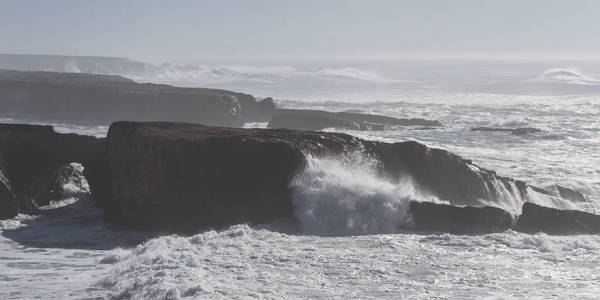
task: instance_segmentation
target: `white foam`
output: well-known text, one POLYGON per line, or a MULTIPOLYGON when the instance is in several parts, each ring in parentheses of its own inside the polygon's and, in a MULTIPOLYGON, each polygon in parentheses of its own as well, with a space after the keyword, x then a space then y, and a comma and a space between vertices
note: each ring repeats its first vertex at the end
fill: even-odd
POLYGON ((557 68, 551 68, 546 70, 543 74, 539 76, 538 80, 547 81, 555 81, 567 83, 571 84, 594 85, 600 84, 600 80, 590 77, 586 75, 579 71, 573 69, 557 68))
POLYGON ((292 182, 294 204, 296 208, 295 215, 300 221, 304 233, 329 236, 395 233, 401 228, 410 225, 410 218, 407 212, 409 201, 413 200, 428 201, 436 201, 435 197, 428 197, 417 189, 408 177, 397 183, 381 176, 378 171, 377 161, 358 153, 351 153, 343 156, 320 158, 308 156, 308 166, 292 182))
POLYGON ((98 282, 97 286, 108 291, 111 297, 133 299, 192 297, 203 299, 226 298, 397 298, 428 299, 435 295, 446 298, 510 298, 524 296, 528 298, 543 298, 549 294, 559 298, 592 296, 600 291, 592 262, 600 252, 600 238, 596 236, 548 236, 543 234, 529 235, 510 231, 498 234, 457 236, 448 234, 436 235, 397 234, 342 237, 294 236, 238 225, 219 232, 211 231, 190 237, 166 236, 154 239, 129 250, 118 249, 101 259, 112 268, 98 282))

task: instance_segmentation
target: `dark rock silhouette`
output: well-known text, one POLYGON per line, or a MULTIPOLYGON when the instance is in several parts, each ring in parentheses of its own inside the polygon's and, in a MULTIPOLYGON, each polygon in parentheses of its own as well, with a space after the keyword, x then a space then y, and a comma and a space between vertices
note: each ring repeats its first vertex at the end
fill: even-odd
POLYGON ((585 202, 589 201, 586 197, 585 195, 578 191, 568 188, 556 185, 553 187, 556 188, 561 198, 567 199, 573 202, 585 202))
POLYGON ((2 158, 0 155, 0 219, 6 219, 11 218, 17 215, 19 211, 18 203, 14 194, 12 191, 10 184, 8 180, 5 176, 2 166, 2 158))
POLYGON ((96 75, 80 73, 27 72, 0 70, 0 103, 3 117, 34 118, 44 120, 91 124, 109 124, 118 120, 152 120, 192 122, 210 125, 241 127, 245 122, 266 121, 275 108, 272 100, 267 99, 257 103, 251 95, 222 90, 197 88, 183 88, 149 83, 139 84, 123 77, 106 75, 96 75))
POLYGON ((487 204, 480 200, 499 202, 507 196, 518 198, 526 198, 528 194, 528 185, 524 182, 497 175, 494 171, 476 166, 470 160, 464 159, 445 150, 430 148, 417 142, 410 141, 398 143, 379 143, 370 151, 381 161, 386 173, 398 179, 403 176, 409 176, 424 190, 428 191, 440 199, 448 201, 453 205, 470 206, 482 206, 487 204))
POLYGON ((318 156, 338 155, 358 150, 381 161, 381 175, 396 178, 409 175, 418 186, 453 205, 483 206, 487 203, 502 201, 507 193, 527 200, 528 185, 523 182, 499 176, 492 171, 477 167, 469 161, 443 150, 430 148, 415 142, 407 142, 391 144, 364 140, 345 134, 301 131, 280 129, 241 129, 210 127, 193 124, 154 122, 147 123, 117 122, 111 126, 108 136, 108 153, 107 186, 99 189, 108 191, 103 200, 107 218, 115 222, 141 228, 183 231, 192 231, 212 227, 220 227, 242 222, 259 223, 292 216, 293 208, 289 187, 291 178, 305 166, 307 153, 318 156))
POLYGON ((411 201, 409 211, 412 218, 413 225, 412 229, 424 232, 445 232, 458 234, 473 233, 483 233, 502 232, 512 228, 514 221, 513 216, 507 212, 499 208, 487 206, 481 207, 459 207, 450 205, 425 202, 419 202, 411 201))
POLYGON ((479 131, 500 132, 509 132, 513 135, 517 135, 520 136, 530 134, 538 133, 542 132, 542 130, 535 128, 527 128, 529 127, 521 128, 505 128, 483 127, 475 127, 470 129, 472 130, 470 131, 479 131))
POLYGON ((561 210, 542 206, 528 202, 523 205, 522 213, 517 222, 516 230, 528 233, 544 232, 548 234, 556 234, 560 235, 573 234, 596 234, 600 233, 600 216, 581 211, 571 210, 561 210))
POLYGON ((49 176, 40 178, 40 179, 32 184, 28 189, 36 206, 44 206, 50 204, 50 201, 54 200, 63 199, 69 197, 83 196, 87 192, 87 183, 84 175, 82 169, 74 164, 68 164, 61 166, 49 176))
MULTIPOLYGON (((493 171, 477 167, 469 161, 443 150, 430 148, 416 142, 386 143, 363 140, 346 134, 275 129, 248 129, 216 127, 185 123, 153 122, 117 122, 112 124, 106 139, 54 132, 51 126, 0 124, 0 218, 9 218, 20 212, 30 213, 65 191, 60 189, 67 182, 82 184, 83 176, 69 163, 78 162, 82 164, 93 195, 109 221, 129 227, 162 231, 192 232, 242 223, 254 224, 292 218, 294 210, 290 187, 291 180, 306 166, 307 155, 326 156, 358 152, 380 161, 380 175, 395 179, 409 175, 419 187, 451 205, 413 202, 409 205, 414 222, 414 230, 459 233, 477 233, 502 231, 511 228, 526 232, 544 231, 551 234, 596 233, 600 231, 600 217, 588 213, 547 208, 528 203, 523 206, 523 213, 515 228, 512 216, 506 211, 485 205, 503 200, 507 193, 527 202, 529 190, 557 194, 509 178, 496 175, 493 171)), ((578 196, 563 188, 558 191, 569 202, 578 196)))
POLYGON ((34 212, 37 207, 35 200, 48 185, 38 183, 52 181, 60 167, 73 162, 79 162, 86 166, 85 174, 91 181, 98 182, 104 180, 104 173, 96 171, 104 168, 104 162, 105 148, 104 139, 73 134, 60 134, 55 132, 51 126, 47 126, 12 124, 0 124, 0 156, 3 161, 2 172, 7 179, 10 189, 17 199, 19 212, 34 212))
POLYGON ((388 126, 443 126, 440 122, 435 120, 413 119, 400 119, 386 116, 366 114, 351 112, 338 112, 338 113, 316 110, 278 109, 273 115, 268 125, 271 128, 283 128, 301 130, 321 130, 327 128, 331 128, 361 130, 383 130, 388 126))
POLYGON ((111 221, 139 228, 185 231, 191 231, 240 223, 259 223, 272 221, 279 218, 292 218, 293 211, 289 185, 293 177, 306 163, 303 150, 324 153, 328 151, 343 152, 346 146, 357 146, 352 143, 355 138, 347 135, 337 134, 325 137, 317 133, 282 130, 241 129, 210 127, 194 124, 117 122, 111 126, 108 136, 108 177, 107 194, 104 203, 106 217, 111 221))

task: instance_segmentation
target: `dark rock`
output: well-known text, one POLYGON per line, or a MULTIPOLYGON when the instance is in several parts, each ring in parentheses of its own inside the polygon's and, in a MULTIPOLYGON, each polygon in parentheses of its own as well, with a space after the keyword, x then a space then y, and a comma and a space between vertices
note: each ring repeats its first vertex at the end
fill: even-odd
POLYGON ((540 206, 530 202, 523 204, 522 213, 517 222, 516 230, 528 233, 544 232, 548 234, 557 234, 561 235, 572 234, 596 234, 600 233, 600 216, 581 211, 571 210, 562 210, 540 206))
POLYGON ((249 95, 245 95, 242 97, 238 95, 238 99, 240 100, 240 104, 242 108, 243 118, 245 122, 268 122, 276 110, 276 106, 272 98, 269 97, 258 101, 253 97, 249 95))
POLYGON ((337 112, 339 113, 315 110, 278 109, 273 115, 268 125, 271 128, 283 128, 301 130, 321 130, 327 128, 349 129, 356 130, 384 130, 388 126, 443 126, 440 122, 435 120, 413 119, 400 119, 391 117, 350 112, 337 112))
POLYGON ((191 122, 213 125, 240 127, 246 121, 268 120, 274 109, 273 101, 266 100, 257 103, 251 95, 216 89, 188 88, 180 88, 167 85, 151 84, 139 84, 123 77, 80 73, 26 72, 0 70, 0 105, 2 109, 1 115, 5 117, 31 118, 54 121, 64 121, 74 123, 97 124, 106 125, 119 120, 135 120, 139 121, 156 120, 191 122), (244 111, 248 111, 248 117, 244 118, 244 111))
POLYGON ((502 128, 484 127, 475 127, 470 129, 472 130, 470 131, 482 131, 489 132, 487 131, 496 132, 511 132, 515 129, 509 128, 502 128))
POLYGON ((34 212, 37 206, 34 200, 41 192, 45 186, 37 183, 46 181, 53 176, 60 167, 73 162, 78 162, 86 167, 84 173, 88 179, 98 182, 103 182, 105 175, 103 171, 105 163, 105 141, 91 136, 82 136, 74 134, 61 134, 54 132, 52 127, 46 126, 11 124, 0 124, 0 155, 4 160, 3 172, 10 184, 10 188, 18 201, 20 212, 29 213, 34 212))
POLYGON ((559 194, 561 198, 569 200, 575 202, 587 202, 588 200, 581 192, 568 188, 556 185, 554 187, 557 189, 559 194))
POLYGON ((356 129, 360 128, 357 124, 337 118, 324 116, 312 116, 308 115, 304 116, 295 114, 277 113, 272 116, 267 127, 274 128, 283 128, 301 130, 307 130, 316 131, 328 128, 335 128, 356 129))
POLYGON ((411 201, 409 211, 412 218, 413 225, 412 229, 417 231, 432 232, 443 232, 459 234, 472 233, 483 233, 502 232, 511 228, 514 222, 511 214, 499 208, 487 206, 483 207, 459 207, 443 204, 439 204, 424 202, 419 202, 411 201))
POLYGON ((535 128, 503 128, 483 127, 474 127, 476 128, 471 128, 471 131, 478 131, 499 132, 509 132, 513 135, 524 135, 538 133, 542 132, 542 130, 535 128))
MULTIPOLYGON (((493 207, 480 207, 488 203, 502 200, 509 193, 523 201, 528 199, 527 191, 530 187, 526 183, 497 175, 492 171, 477 167, 470 162, 444 150, 429 148, 413 141, 392 144, 363 140, 346 134, 275 129, 241 129, 203 126, 195 124, 156 122, 145 123, 117 122, 112 125, 107 139, 56 133, 48 126, 1 124, 0 132, 0 216, 10 218, 18 212, 30 212, 55 197, 64 196, 63 186, 66 182, 82 186, 86 178, 94 196, 104 208, 107 220, 132 227, 189 232, 241 223, 261 223, 292 217, 294 208, 290 188, 291 179, 306 166, 306 155, 324 156, 359 152, 380 160, 381 176, 399 179, 407 175, 423 190, 454 205, 480 206, 461 207, 413 202, 410 207, 416 230, 461 233, 503 231, 510 222, 506 212, 493 207), (84 179, 70 162, 80 162, 84 167, 84 179)), ((595 216, 581 212, 552 210, 525 205, 519 223, 520 230, 558 232, 593 232, 595 216)), ((563 197, 573 197, 563 190, 563 197)))
POLYGON ((536 192, 546 195, 550 196, 559 197, 565 200, 573 202, 585 202, 589 201, 585 195, 578 191, 558 185, 554 185, 546 188, 542 188, 534 186, 529 187, 536 192))
POLYGON ((37 182, 33 183, 29 189, 36 206, 44 206, 50 204, 50 201, 63 199, 71 197, 81 196, 90 192, 87 185, 87 181, 83 173, 83 166, 72 163, 61 166, 48 177, 46 178, 41 178, 37 182))
POLYGON ((361 141, 345 134, 329 134, 325 136, 318 133, 282 130, 246 129, 223 128, 181 123, 147 123, 117 122, 110 127, 108 137, 108 163, 106 193, 104 203, 106 217, 111 221, 139 228, 190 232, 208 228, 216 228, 238 223, 261 223, 294 216, 290 192, 290 181, 306 163, 305 152, 325 154, 357 150, 361 141))
MULTIPOLYGON (((0 163, 0 220, 5 219, 11 218, 17 215, 19 211, 18 203, 14 194, 11 189, 10 184, 7 178, 5 176, 0 163)), ((0 161, 1 163, 1 156, 0 161)))
POLYGON ((494 171, 478 167, 469 160, 464 159, 445 150, 430 148, 417 142, 410 141, 392 144, 381 143, 369 150, 381 161, 386 173, 397 179, 407 176, 411 177, 415 182, 422 189, 431 193, 440 199, 448 201, 453 205, 468 206, 481 206, 486 204, 482 200, 488 202, 500 202, 507 194, 516 198, 527 198, 527 186, 524 182, 520 182, 513 179, 497 175, 494 171))
POLYGON ((516 128, 510 133, 513 135, 524 135, 538 133, 542 132, 542 130, 535 128, 516 128))
POLYGON ((480 168, 465 160, 444 150, 432 149, 415 142, 389 144, 362 140, 345 134, 274 129, 241 129, 210 127, 192 124, 153 122, 149 123, 117 122, 111 126, 108 136, 108 166, 105 187, 88 179, 91 186, 107 193, 102 197, 108 220, 131 226, 150 229, 184 231, 188 232, 213 227, 221 227, 242 222, 259 223, 292 217, 293 207, 289 186, 293 177, 305 166, 307 153, 318 156, 360 152, 378 159, 381 163, 381 175, 399 179, 409 175, 421 189, 455 205, 483 206, 487 202, 501 201, 506 189, 516 197, 527 197, 527 184, 499 176, 492 171, 480 168))

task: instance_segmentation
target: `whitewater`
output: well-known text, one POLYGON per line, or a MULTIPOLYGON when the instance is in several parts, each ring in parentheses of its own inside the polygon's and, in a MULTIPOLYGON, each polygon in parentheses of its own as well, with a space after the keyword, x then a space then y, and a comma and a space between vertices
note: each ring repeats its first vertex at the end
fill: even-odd
MULTIPOLYGON (((96 298, 141 299, 319 298, 482 299, 514 298, 541 299, 556 298, 597 299, 600 291, 600 236, 580 235, 568 236, 530 235, 511 231, 480 235, 422 234, 410 232, 411 218, 407 211, 409 200, 445 203, 416 186, 408 176, 397 181, 377 176, 377 161, 356 152, 343 157, 309 157, 308 167, 297 175, 292 184, 296 220, 251 226, 240 224, 225 229, 202 232, 190 236, 166 235, 128 230, 102 222, 102 211, 96 208, 86 187, 66 199, 57 199, 39 216, 20 215, 0 223, 0 299, 89 299, 96 298)), ((391 142, 415 140, 432 147, 446 149, 504 176, 520 179, 542 187, 563 186, 585 193, 588 202, 558 203, 543 197, 535 201, 551 206, 600 213, 600 65, 595 62, 503 62, 352 62, 243 66, 197 66, 158 65, 143 73, 124 70, 122 74, 141 82, 149 81, 189 86, 205 86, 232 89, 266 97, 273 96, 280 107, 366 112, 404 118, 438 119, 445 125, 440 128, 400 127, 377 131, 342 131, 365 139, 391 142), (533 134, 514 135, 509 132, 471 131, 477 127, 541 129, 533 134)), ((55 123, 56 131, 105 136, 108 127, 55 123)), ((517 212, 522 200, 512 199, 496 205, 517 212)), ((44 124, 41 120, 5 119, 1 122, 44 124)), ((263 128, 266 124, 259 123, 246 126, 263 128)), ((79 70, 75 61, 68 70, 79 70)))

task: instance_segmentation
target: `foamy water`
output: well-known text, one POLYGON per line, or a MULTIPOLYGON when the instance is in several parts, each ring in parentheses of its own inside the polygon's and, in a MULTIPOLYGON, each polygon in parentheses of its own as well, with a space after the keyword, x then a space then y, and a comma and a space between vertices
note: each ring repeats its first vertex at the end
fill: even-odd
MULTIPOLYGON (((354 152, 343 157, 309 158, 309 165, 291 182, 297 221, 256 226, 236 225, 221 231, 210 231, 191 236, 161 235, 127 230, 105 223, 87 191, 74 191, 75 198, 56 199, 41 216, 22 216, 0 222, 0 299, 51 298, 55 299, 108 298, 126 299, 305 298, 459 298, 595 299, 600 292, 600 236, 565 236, 529 235, 511 231, 484 235, 410 234, 410 216, 406 213, 408 200, 444 202, 415 187, 410 178, 393 181, 376 175, 377 161, 354 152)), ((600 91, 595 83, 599 77, 598 63, 532 62, 493 62, 487 65, 470 62, 416 62, 366 65, 362 64, 179 67, 166 65, 144 74, 136 74, 137 80, 228 88, 265 96, 275 96, 279 106, 340 111, 349 109, 398 117, 438 119, 445 125, 439 128, 398 127, 382 131, 344 131, 367 139, 391 142, 413 140, 454 152, 485 168, 544 187, 558 184, 583 192, 590 200, 583 203, 569 203, 533 193, 529 200, 549 206, 580 209, 600 214, 600 91), (470 131, 472 127, 537 128, 542 132, 519 136, 504 132, 470 131)), ((54 123, 58 131, 103 136, 108 128, 54 123)), ((507 189, 494 205, 518 211, 524 199, 514 198, 507 189)), ((45 124, 38 120, 5 119, 1 122, 45 124)), ((246 127, 266 127, 265 123, 254 123, 246 127)))

